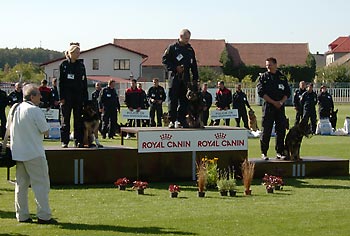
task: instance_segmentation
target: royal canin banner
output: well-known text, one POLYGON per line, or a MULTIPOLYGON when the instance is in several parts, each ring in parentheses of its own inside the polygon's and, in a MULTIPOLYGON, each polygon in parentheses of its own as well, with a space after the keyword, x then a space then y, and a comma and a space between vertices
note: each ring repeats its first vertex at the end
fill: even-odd
POLYGON ((203 129, 183 129, 179 130, 169 129, 170 130, 154 131, 138 131, 138 153, 159 152, 173 152, 196 151, 242 150, 248 150, 248 145, 247 130, 243 129, 211 129, 207 130, 203 129))

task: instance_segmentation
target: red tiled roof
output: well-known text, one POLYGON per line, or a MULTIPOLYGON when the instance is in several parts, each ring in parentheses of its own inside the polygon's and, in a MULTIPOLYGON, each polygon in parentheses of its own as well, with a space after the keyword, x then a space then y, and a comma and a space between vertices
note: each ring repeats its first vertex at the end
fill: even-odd
POLYGON ((328 50, 327 54, 332 53, 339 53, 350 52, 350 36, 346 36, 348 37, 339 37, 334 41, 328 45, 329 49, 329 52, 328 50))
MULTIPOLYGON (((103 47, 110 46, 112 46, 117 47, 130 52, 138 54, 143 58, 145 58, 148 56, 144 54, 137 51, 131 50, 133 49, 126 48, 122 46, 116 45, 112 43, 108 43, 108 44, 101 45, 81 52, 80 54, 83 54, 87 52, 99 49, 103 47)), ((40 66, 44 66, 58 61, 65 60, 66 58, 64 55, 63 57, 53 60, 40 64, 40 66)))
POLYGON ((261 67, 265 67, 265 60, 269 57, 273 57, 277 59, 278 65, 305 65, 306 61, 309 51, 308 43, 230 43, 226 45, 229 54, 233 59, 235 65, 238 65, 242 63, 246 65, 257 65, 261 67))
MULTIPOLYGON (((131 49, 142 53, 148 55, 148 59, 143 63, 143 66, 162 66, 162 57, 166 48, 168 47, 168 45, 176 41, 176 39, 114 39, 114 44, 123 47, 131 49)), ((225 40, 207 40, 191 39, 190 42, 196 53, 197 62, 199 66, 221 66, 220 59, 221 54, 225 48, 225 40)))
POLYGON ((89 80, 98 81, 106 83, 110 80, 112 79, 117 83, 127 83, 130 81, 128 80, 123 78, 110 76, 106 75, 105 76, 101 75, 87 75, 87 79, 89 80))

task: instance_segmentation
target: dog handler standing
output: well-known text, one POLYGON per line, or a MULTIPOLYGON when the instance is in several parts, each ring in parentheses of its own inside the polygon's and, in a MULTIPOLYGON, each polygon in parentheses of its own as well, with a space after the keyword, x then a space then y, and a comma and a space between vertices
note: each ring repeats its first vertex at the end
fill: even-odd
POLYGON ((169 73, 169 108, 170 121, 169 128, 175 128, 175 121, 178 120, 184 128, 188 127, 186 120, 188 101, 186 97, 187 89, 193 89, 196 93, 198 90, 198 72, 197 63, 195 55, 195 51, 189 43, 191 35, 190 31, 187 29, 182 29, 178 41, 168 46, 163 56, 162 60, 163 64, 166 68, 169 73), (191 77, 190 70, 192 73, 192 82, 191 77))
POLYGON ((283 157, 284 149, 284 140, 286 131, 285 102, 291 94, 287 79, 277 68, 277 60, 271 57, 266 59, 266 65, 267 71, 259 76, 258 81, 257 87, 259 96, 263 98, 264 102, 262 108, 263 115, 262 116, 262 134, 260 138, 260 146, 262 155, 261 158, 268 161, 267 153, 269 148, 269 144, 271 136, 271 132, 273 127, 273 123, 275 122, 276 138, 276 146, 275 148, 277 153, 276 158, 279 159, 283 157))
POLYGON ((60 68, 59 86, 60 96, 60 101, 62 114, 61 135, 61 140, 63 149, 68 147, 70 132, 70 123, 71 113, 73 109, 74 127, 74 131, 75 147, 83 147, 83 124, 81 116, 82 114, 82 109, 84 102, 88 100, 87 82, 86 73, 85 67, 82 61, 78 59, 80 54, 80 50, 79 43, 71 43, 70 47, 65 53, 67 59, 61 63, 60 68))
POLYGON ((48 166, 43 145, 44 134, 48 134, 49 126, 42 111, 38 108, 41 96, 39 89, 35 85, 29 84, 23 87, 24 97, 24 102, 15 107, 14 105, 9 113, 9 119, 13 121, 9 128, 10 132, 12 156, 16 163, 15 207, 17 220, 22 223, 32 223, 28 206, 28 190, 30 185, 34 193, 37 209, 38 224, 54 224, 58 222, 51 218, 51 213, 48 196, 50 188, 50 183, 48 170, 48 166), (11 115, 15 108, 12 119, 11 115))

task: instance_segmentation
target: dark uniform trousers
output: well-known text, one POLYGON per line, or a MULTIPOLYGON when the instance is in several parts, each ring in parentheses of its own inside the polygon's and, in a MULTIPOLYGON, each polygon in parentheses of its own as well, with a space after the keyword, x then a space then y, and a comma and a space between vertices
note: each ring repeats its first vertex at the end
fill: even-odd
POLYGON ((74 138, 76 141, 76 143, 82 143, 83 141, 83 123, 81 119, 82 109, 82 103, 75 101, 69 101, 67 98, 65 102, 61 107, 62 117, 61 122, 62 120, 61 127, 61 139, 62 143, 67 144, 69 143, 70 129, 70 124, 71 114, 73 110, 74 124, 74 138))
POLYGON ((248 118, 247 114, 247 110, 245 108, 241 108, 239 109, 238 110, 238 118, 235 118, 236 122, 236 126, 239 127, 240 127, 240 120, 242 119, 244 126, 247 129, 249 129, 248 118))
POLYGON ((111 138, 115 135, 116 130, 117 116, 117 112, 115 108, 113 106, 112 109, 106 109, 102 115, 102 131, 101 133, 103 137, 105 137, 108 131, 108 137, 111 138))
POLYGON ((209 125, 208 124, 209 114, 209 107, 208 109, 202 112, 202 120, 205 126, 209 125))
POLYGON ((161 127, 162 125, 162 112, 163 114, 162 104, 154 103, 150 105, 150 112, 151 126, 154 127, 156 126, 161 127), (155 118, 155 113, 157 113, 157 123, 156 125, 155 118))
POLYGON ((170 121, 174 122, 177 120, 176 119, 180 122, 182 126, 186 126, 187 124, 185 116, 187 115, 188 100, 186 97, 187 90, 187 86, 185 81, 184 79, 180 79, 176 74, 175 76, 172 80, 172 85, 170 89, 169 87, 169 105, 168 110, 169 108, 170 121))
POLYGON ((303 113, 303 117, 301 121, 302 122, 306 122, 307 125, 309 118, 311 121, 311 128, 314 135, 316 133, 317 119, 316 113, 316 109, 312 109, 310 110, 304 109, 303 113))
POLYGON ((4 138, 6 131, 6 126, 7 120, 5 111, 6 107, 1 106, 0 108, 0 112, 1 128, 1 135, 2 139, 4 138))
POLYGON ((286 131, 286 126, 285 107, 283 106, 279 109, 278 109, 271 104, 265 102, 262 109, 263 109, 262 124, 262 134, 260 138, 261 149, 262 153, 266 155, 269 148, 269 143, 274 122, 275 122, 276 141, 276 145, 275 149, 277 153, 282 154, 284 153, 284 139, 286 131))

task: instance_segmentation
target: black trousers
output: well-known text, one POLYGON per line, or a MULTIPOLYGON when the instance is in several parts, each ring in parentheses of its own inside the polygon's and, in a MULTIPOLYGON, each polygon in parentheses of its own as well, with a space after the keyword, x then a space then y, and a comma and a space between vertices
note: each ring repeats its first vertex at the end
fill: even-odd
POLYGON ((6 131, 6 126, 7 120, 5 111, 5 107, 3 108, 1 108, 0 111, 0 115, 1 127, 1 131, 0 129, 2 139, 4 138, 6 131))
POLYGON ((301 108, 296 108, 299 110, 296 110, 296 112, 295 125, 299 124, 300 121, 303 117, 303 109, 301 108))
POLYGON ((156 126, 161 127, 162 125, 162 115, 163 113, 162 104, 151 104, 150 109, 150 113, 151 127, 155 127, 156 126), (155 113, 157 117, 157 124, 155 121, 155 113))
POLYGON ((311 110, 304 110, 303 112, 303 116, 301 122, 305 122, 307 124, 310 119, 311 122, 311 129, 314 134, 316 133, 317 122, 316 111, 315 109, 311 110))
POLYGON ((243 109, 238 109, 238 118, 235 118, 236 122, 236 126, 239 127, 240 127, 240 120, 242 119, 244 126, 247 129, 249 129, 248 118, 246 109, 245 108, 243 109))
MULTIPOLYGON (((229 126, 230 124, 230 119, 223 119, 224 121, 225 126, 229 126)), ((219 124, 220 126, 220 119, 216 119, 214 123, 214 125, 218 126, 219 124)))
POLYGON ((187 90, 187 86, 184 80, 180 79, 175 76, 172 80, 171 87, 170 89, 169 87, 169 105, 168 109, 171 122, 175 122, 177 120, 180 122, 183 127, 187 127, 186 117, 188 104, 188 100, 186 97, 187 90))
POLYGON ((208 124, 209 114, 209 107, 207 110, 203 111, 202 116, 202 120, 205 126, 209 125, 208 124))
POLYGON ((108 109, 107 111, 106 109, 102 115, 102 128, 101 133, 103 137, 107 137, 106 136, 108 132, 108 137, 111 138, 115 135, 116 130, 117 118, 117 111, 114 109, 108 109))
POLYGON ((286 132, 286 126, 285 107, 283 106, 279 109, 276 108, 271 104, 265 102, 262 108, 263 109, 262 124, 262 134, 260 138, 260 143, 261 153, 266 155, 268 151, 273 125, 275 122, 276 140, 276 144, 275 149, 277 153, 282 154, 284 153, 284 140, 286 132))
POLYGON ((76 143, 83 143, 83 124, 81 116, 82 114, 82 110, 83 104, 84 103, 80 102, 69 101, 67 99, 63 105, 61 105, 62 118, 61 121, 61 142, 65 144, 69 144, 70 128, 70 124, 71 114, 73 110, 73 120, 74 134, 74 138, 76 143))

